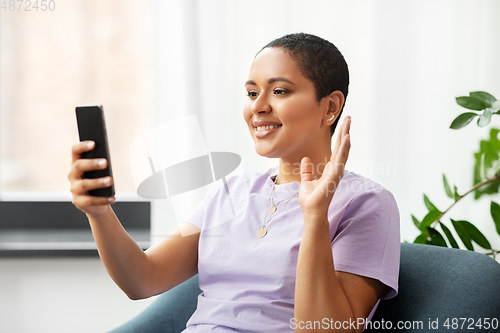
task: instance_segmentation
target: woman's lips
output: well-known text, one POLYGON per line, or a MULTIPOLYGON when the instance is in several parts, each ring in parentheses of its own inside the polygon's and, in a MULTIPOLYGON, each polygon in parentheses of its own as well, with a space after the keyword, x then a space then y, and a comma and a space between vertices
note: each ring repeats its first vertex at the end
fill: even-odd
POLYGON ((257 131, 257 128, 255 128, 255 137, 260 139, 263 138, 264 138, 272 134, 276 131, 280 129, 283 126, 280 126, 275 128, 261 131, 257 131))

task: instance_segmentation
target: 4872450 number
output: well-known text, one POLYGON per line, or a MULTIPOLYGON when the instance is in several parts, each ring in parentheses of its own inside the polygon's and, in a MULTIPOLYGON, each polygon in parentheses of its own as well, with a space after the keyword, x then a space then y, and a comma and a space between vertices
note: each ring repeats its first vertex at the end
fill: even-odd
POLYGON ((3 0, 0 6, 0 10, 7 11, 54 11, 56 6, 55 0, 37 0, 33 1, 27 0, 3 0))
POLYGON ((461 330, 465 329, 469 330, 473 330, 478 328, 481 329, 497 329, 499 326, 499 322, 498 318, 480 318, 476 320, 472 318, 447 318, 443 325, 447 329, 456 330, 460 328, 461 330))

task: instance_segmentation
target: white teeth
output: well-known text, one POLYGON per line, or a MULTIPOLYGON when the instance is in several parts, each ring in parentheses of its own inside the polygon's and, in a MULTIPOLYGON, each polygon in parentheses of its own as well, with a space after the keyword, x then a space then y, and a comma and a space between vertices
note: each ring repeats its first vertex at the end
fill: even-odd
POLYGON ((275 125, 273 126, 265 126, 257 127, 257 131, 260 131, 272 129, 282 126, 280 125, 275 125))

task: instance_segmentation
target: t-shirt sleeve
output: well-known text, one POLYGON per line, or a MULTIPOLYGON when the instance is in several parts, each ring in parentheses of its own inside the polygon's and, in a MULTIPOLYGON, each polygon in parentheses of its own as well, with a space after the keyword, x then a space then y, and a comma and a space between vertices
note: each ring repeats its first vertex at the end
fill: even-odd
POLYGON ((216 227, 232 219, 235 213, 235 207, 247 207, 249 198, 246 174, 239 174, 228 177, 225 184, 222 180, 215 182, 206 195, 196 207, 192 213, 183 221, 191 224, 202 230, 216 227))
POLYGON ((332 242, 332 250, 335 269, 337 270, 377 279, 387 286, 385 291, 381 298, 386 299, 394 297, 397 293, 398 287, 399 264, 400 256, 400 235, 399 214, 396 202, 392 194, 384 188, 367 191, 354 197, 348 202, 337 225, 330 220, 331 225, 335 224, 335 233, 332 242))
POLYGON ((219 192, 221 190, 217 183, 211 188, 205 196, 200 202, 189 216, 188 218, 183 221, 191 224, 195 226, 202 231, 205 220, 207 217, 207 210, 210 205, 214 205, 219 192))
POLYGON ((204 206, 205 208, 206 202, 206 196, 197 206, 195 209, 183 223, 187 223, 191 224, 195 226, 199 229, 201 230, 202 229, 205 213, 204 206))

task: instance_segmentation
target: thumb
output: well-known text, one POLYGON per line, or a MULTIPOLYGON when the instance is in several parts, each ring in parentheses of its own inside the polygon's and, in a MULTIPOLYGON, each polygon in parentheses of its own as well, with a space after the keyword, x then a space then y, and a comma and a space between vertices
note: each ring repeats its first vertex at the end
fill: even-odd
POLYGON ((300 170, 301 178, 301 182, 305 181, 309 181, 313 180, 312 168, 313 168, 310 158, 306 157, 303 157, 301 161, 301 166, 300 170))

